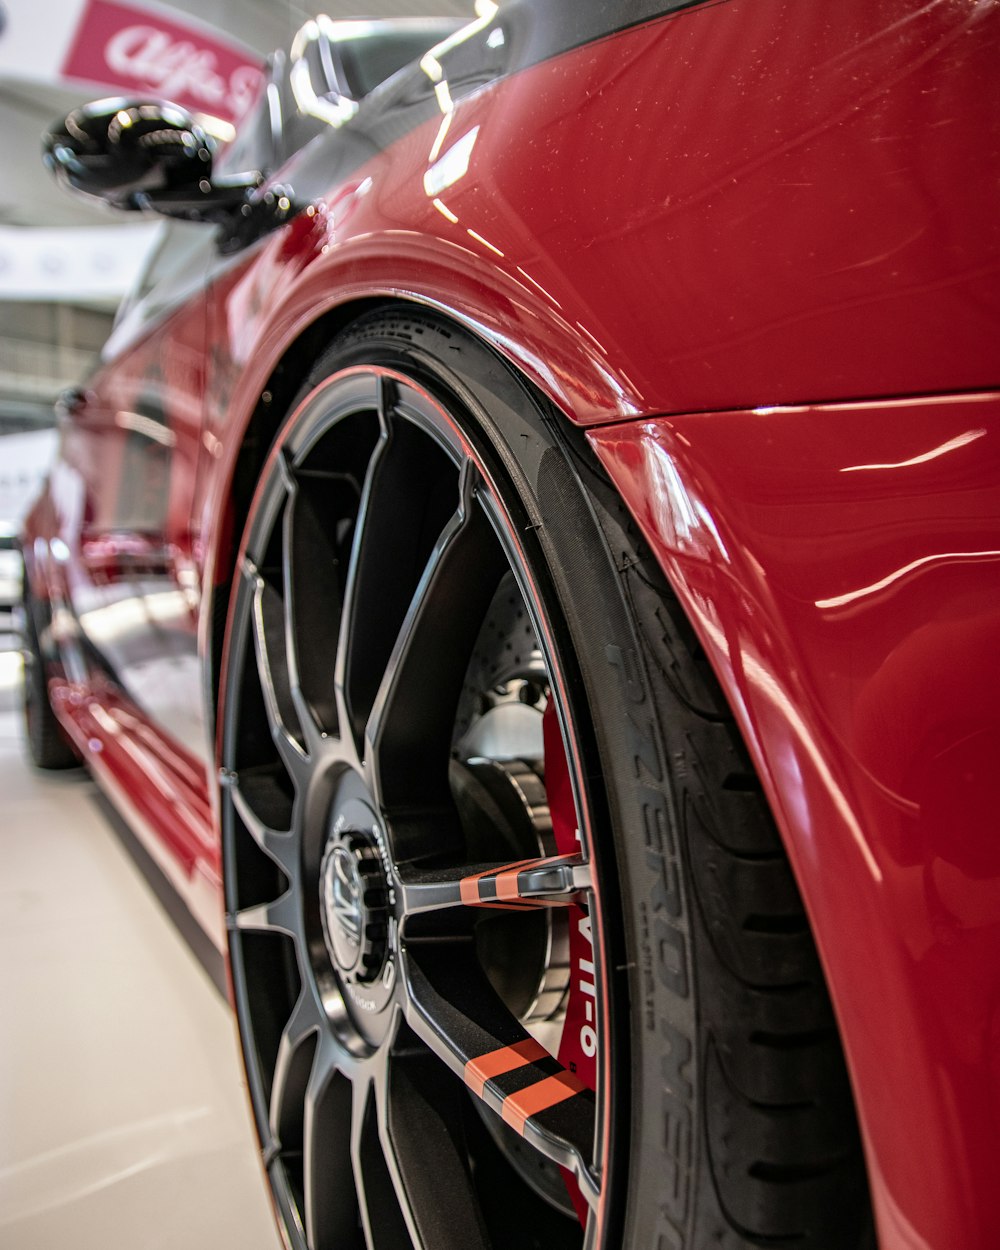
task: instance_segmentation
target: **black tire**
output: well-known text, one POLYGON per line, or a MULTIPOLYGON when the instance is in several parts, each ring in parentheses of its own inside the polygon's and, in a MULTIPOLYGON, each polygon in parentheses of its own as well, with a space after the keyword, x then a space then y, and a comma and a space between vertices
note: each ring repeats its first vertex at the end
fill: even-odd
POLYGON ((572 1246, 701 1250, 789 1244, 800 1250, 860 1250, 872 1224, 859 1137, 833 1014, 794 879, 739 735, 685 618, 586 444, 490 349, 429 314, 389 311, 366 318, 337 341, 308 378, 254 499, 230 615, 223 686, 224 858, 234 986, 248 1077, 275 1202, 291 1245, 434 1248, 572 1246), (515 669, 558 710, 582 852, 564 859, 576 885, 542 890, 535 863, 513 875, 521 906, 573 901, 592 922, 599 1030, 595 1097, 584 1091, 518 1124, 537 1157, 493 1121, 524 1088, 563 1072, 550 1054, 477 1085, 479 1057, 524 1036, 505 981, 536 949, 528 918, 517 917, 514 968, 497 973, 472 911, 417 915, 418 888, 446 891, 477 861, 472 849, 500 827, 512 849, 522 835, 506 812, 510 764, 464 751, 477 692, 515 669), (495 592, 513 584, 510 606, 542 656, 542 676, 503 664, 519 639, 495 592), (585 1231, 555 1191, 554 1164, 577 1170, 585 1231), (391 998, 379 997, 370 978, 392 962, 391 998), (481 1092, 476 1117, 449 1070, 481 1092), (490 1014, 488 981, 513 1022, 490 1014), (334 907, 338 872, 353 892, 334 907), (362 956, 344 941, 357 927, 362 956))
POLYGON ((26 574, 23 581, 24 593, 21 612, 23 639, 23 701, 24 735, 30 759, 36 767, 46 770, 61 770, 80 766, 79 758, 67 739, 52 709, 48 693, 45 661, 43 657, 39 638, 38 615, 39 609, 29 592, 26 574))

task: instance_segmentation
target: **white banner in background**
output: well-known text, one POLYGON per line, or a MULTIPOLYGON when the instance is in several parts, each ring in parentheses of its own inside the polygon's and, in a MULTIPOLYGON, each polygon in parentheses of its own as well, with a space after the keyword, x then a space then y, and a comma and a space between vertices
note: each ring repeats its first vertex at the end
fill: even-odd
POLYGON ((53 228, 0 226, 0 300, 28 300, 51 301, 99 300, 117 301, 132 287, 155 239, 162 228, 162 221, 146 225, 128 226, 53 228))

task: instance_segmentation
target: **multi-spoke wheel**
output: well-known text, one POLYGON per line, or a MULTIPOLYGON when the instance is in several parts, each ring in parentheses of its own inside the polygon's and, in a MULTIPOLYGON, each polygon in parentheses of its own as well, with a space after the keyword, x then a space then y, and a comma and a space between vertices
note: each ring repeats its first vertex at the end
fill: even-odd
MULTIPOLYGON (((864 1194, 849 1098, 836 1047, 820 1039, 823 1087, 847 1102, 810 1119, 793 1084, 810 1087, 805 1071, 783 1082, 788 1036, 830 1018, 790 878, 743 761, 730 741, 706 771, 725 836, 699 815, 705 844, 692 848, 676 814, 705 807, 702 782, 675 794, 668 778, 695 715, 714 735, 720 709, 698 711, 693 662, 665 677, 640 641, 639 615, 672 633, 661 585, 644 572, 640 606, 617 571, 643 565, 618 543, 622 518, 604 487, 561 441, 552 418, 493 353, 428 317, 370 317, 336 345, 310 379, 267 464, 245 529, 230 612, 223 690, 222 813, 232 969, 244 1054, 266 1169, 289 1244, 313 1250, 647 1245, 702 1246, 702 1229, 756 1237, 763 1195, 783 1188, 784 1232, 805 1199, 822 1197, 815 1169, 778 1176, 752 1164, 774 1145, 771 1122, 797 1120, 782 1152, 820 1126, 828 1190, 864 1194), (727 904, 743 890, 755 895, 735 905, 767 919, 785 963, 762 971, 729 966, 727 904), (777 1040, 760 1076, 742 1071, 764 1013, 777 1040), (699 1097, 722 1081, 714 1103, 729 1124, 695 1113, 699 1097), (709 883, 700 907, 721 912, 695 921, 691 879, 709 883), (759 1082, 778 1110, 761 1118, 759 1082)), ((847 1217, 829 1200, 827 1235, 794 1244, 852 1246, 863 1198, 847 1217)), ((755 934, 735 962, 761 954, 755 934)))

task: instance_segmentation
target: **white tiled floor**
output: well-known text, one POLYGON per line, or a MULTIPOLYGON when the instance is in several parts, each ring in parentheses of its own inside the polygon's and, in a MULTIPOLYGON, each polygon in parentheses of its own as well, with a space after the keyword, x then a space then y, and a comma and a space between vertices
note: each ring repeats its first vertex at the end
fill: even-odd
POLYGON ((0 1250, 230 1250, 275 1250, 277 1243, 256 1157, 229 1009, 160 906, 96 803, 94 786, 81 774, 37 774, 25 763, 14 704, 15 657, 0 653, 0 1250))

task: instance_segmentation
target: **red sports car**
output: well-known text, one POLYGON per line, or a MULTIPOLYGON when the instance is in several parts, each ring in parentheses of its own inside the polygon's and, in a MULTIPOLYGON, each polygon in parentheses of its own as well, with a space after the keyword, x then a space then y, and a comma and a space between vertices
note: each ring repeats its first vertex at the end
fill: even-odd
POLYGON ((107 101, 75 112, 47 138, 48 162, 76 190, 171 222, 145 283, 123 311, 98 372, 63 402, 60 457, 27 525, 27 730, 43 767, 83 757, 227 957, 262 1156, 286 1244, 299 1250, 669 1249, 994 1250, 1000 1243, 1000 722, 1000 4, 995 0, 480 0, 470 25, 307 23, 228 148, 183 111, 161 102, 107 101))

